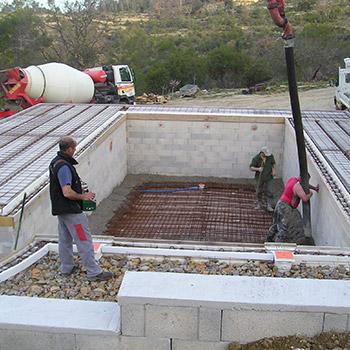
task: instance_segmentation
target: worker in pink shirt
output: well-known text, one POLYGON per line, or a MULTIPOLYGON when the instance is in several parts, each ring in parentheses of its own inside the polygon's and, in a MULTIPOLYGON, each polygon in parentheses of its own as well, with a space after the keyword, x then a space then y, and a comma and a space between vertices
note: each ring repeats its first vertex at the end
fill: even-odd
MULTIPOLYGON (((269 230, 267 241, 292 243, 305 244, 307 241, 306 237, 304 233, 303 222, 301 215, 297 208, 298 208, 300 201, 308 202, 313 194, 311 190, 307 195, 301 185, 299 177, 292 177, 287 182, 284 188, 284 191, 275 208, 273 216, 273 223, 269 230)), ((319 185, 315 186, 309 185, 309 189, 319 192, 319 185)))

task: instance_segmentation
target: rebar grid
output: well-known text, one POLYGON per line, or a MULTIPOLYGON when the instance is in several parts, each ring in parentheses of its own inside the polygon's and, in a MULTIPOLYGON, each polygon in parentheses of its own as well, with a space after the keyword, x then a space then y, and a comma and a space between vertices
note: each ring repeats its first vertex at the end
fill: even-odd
POLYGON ((133 190, 129 195, 122 209, 118 210, 109 222, 105 233, 117 237, 177 240, 181 240, 259 243, 264 243, 268 230, 272 222, 272 215, 262 210, 254 209, 255 203, 255 190, 253 186, 249 185, 206 183, 204 190, 196 190, 165 193, 146 193, 141 191, 152 189, 162 189, 167 190, 177 188, 181 189, 199 185, 191 183, 148 183, 133 190))

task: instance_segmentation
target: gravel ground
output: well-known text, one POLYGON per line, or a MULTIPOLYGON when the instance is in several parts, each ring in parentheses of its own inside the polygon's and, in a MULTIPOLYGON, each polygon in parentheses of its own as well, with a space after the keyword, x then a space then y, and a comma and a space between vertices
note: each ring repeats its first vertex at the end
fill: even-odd
MULTIPOLYGON (((169 101, 166 105, 177 106, 187 106, 191 107, 198 106, 213 106, 236 108, 247 108, 270 109, 290 109, 290 103, 289 92, 287 91, 281 93, 265 94, 260 93, 249 95, 236 94, 232 93, 213 95, 209 94, 200 96, 193 98, 179 98, 169 101)), ((335 109, 333 98, 335 93, 335 87, 326 87, 328 88, 314 89, 304 91, 299 89, 299 95, 300 105, 302 110, 329 110, 334 111, 335 109)))
POLYGON ((283 274, 279 273, 272 263, 250 262, 242 264, 231 264, 214 260, 197 261, 192 259, 172 260, 166 258, 154 259, 132 258, 125 256, 103 256, 100 261, 101 267, 114 273, 115 277, 109 281, 97 282, 90 282, 86 280, 85 274, 77 258, 80 270, 69 277, 64 277, 59 274, 59 264, 57 254, 51 253, 23 272, 0 284, 0 294, 44 297, 50 298, 97 300, 115 301, 125 271, 146 271, 194 273, 212 275, 217 274, 228 275, 280 277, 326 279, 350 279, 350 271, 341 265, 336 268, 326 267, 307 267, 303 265, 293 266, 290 272, 283 274))

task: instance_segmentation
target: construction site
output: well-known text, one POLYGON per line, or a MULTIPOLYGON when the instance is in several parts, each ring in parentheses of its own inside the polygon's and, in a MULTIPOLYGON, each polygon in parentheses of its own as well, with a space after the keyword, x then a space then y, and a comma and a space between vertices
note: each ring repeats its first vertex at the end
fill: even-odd
POLYGON ((272 223, 272 214, 255 208, 255 187, 249 164, 251 159, 265 144, 271 149, 276 160, 277 176, 273 183, 277 201, 286 180, 299 173, 292 112, 288 110, 268 110, 209 107, 138 106, 73 104, 39 104, 0 121, 1 144, 0 163, 0 252, 2 259, 0 265, 0 349, 107 349, 228 349, 230 344, 243 344, 274 336, 314 336, 324 332, 349 332, 350 328, 350 158, 350 113, 346 111, 302 111, 309 172, 313 183, 319 184, 319 193, 311 197, 311 218, 313 246, 266 242, 267 232, 272 223), (72 135, 78 142, 75 158, 80 176, 96 194, 97 210, 89 216, 94 242, 95 257, 103 268, 114 273, 114 279, 102 282, 90 282, 85 279, 84 269, 78 259, 79 272, 67 278, 59 274, 57 219, 51 215, 48 166, 58 149, 58 141, 62 135, 72 135))
MULTIPOLYGON (((314 108, 300 108, 296 68, 306 68, 302 60, 294 58, 294 33, 285 13, 285 0, 267 0, 267 9, 274 24, 282 30, 289 97, 280 94, 278 102, 265 107, 270 96, 257 95, 270 81, 284 83, 280 62, 275 61, 274 40, 262 41, 260 7, 248 12, 228 1, 221 2, 222 11, 212 3, 219 22, 200 17, 202 27, 196 25, 196 36, 186 38, 190 49, 182 58, 180 39, 185 32, 172 13, 171 19, 177 27, 176 33, 158 21, 148 36, 139 33, 131 51, 140 51, 138 71, 143 73, 145 95, 136 97, 134 69, 126 64, 98 65, 105 50, 107 59, 124 57, 119 46, 113 47, 113 41, 132 42, 132 36, 123 36, 108 23, 108 33, 118 32, 118 38, 106 35, 108 47, 88 51, 87 66, 72 50, 53 48, 56 53, 66 52, 80 61, 75 67, 56 62, 0 70, 0 350, 280 350, 350 350, 350 114, 349 110, 350 58, 344 58, 345 68, 339 68, 337 83, 331 98, 310 96, 314 108), (152 93, 167 90, 182 97, 194 97, 198 93, 197 78, 203 78, 203 87, 241 88, 241 105, 221 102, 196 107, 192 100, 172 105, 169 98, 152 93), (164 34, 163 28, 171 32, 171 38, 151 48, 151 42, 164 34), (250 54, 238 50, 257 38, 258 44, 250 54), (210 42, 205 43, 210 21, 217 31, 210 42), (176 71, 190 72, 180 79, 169 62, 181 62, 181 70, 175 63, 176 71), (156 60, 172 47, 174 55, 168 61, 156 60), (201 42, 201 55, 192 50, 196 40, 201 42), (245 31, 249 26, 241 21, 245 16, 255 32, 245 31), (147 102, 163 105, 137 105, 139 101, 147 102), (143 65, 148 54, 152 66, 143 65), (194 68, 204 68, 197 75, 194 68), (222 22, 230 29, 224 32, 222 22), (249 100, 242 96, 252 94, 249 100)), ((309 56, 317 55, 316 62, 309 66, 312 76, 305 81, 316 81, 318 76, 330 78, 336 58, 322 59, 320 45, 327 56, 345 46, 346 30, 343 36, 334 36, 335 23, 327 40, 318 41, 312 32, 324 31, 323 27, 314 30, 315 21, 325 22, 325 12, 315 12, 321 4, 301 2, 294 6, 299 22, 307 17, 313 30, 309 34, 296 30, 305 40, 301 50, 309 56), (344 42, 333 50, 330 37, 344 42), (317 51, 307 50, 316 43, 317 51)), ((48 44, 73 42, 81 52, 88 32, 72 7, 88 6, 97 12, 83 12, 83 22, 94 22, 101 11, 95 2, 76 3, 61 13, 54 1, 49 3, 52 19, 43 11, 52 31, 56 22, 59 35, 48 44), (70 20, 73 25, 66 39, 64 32, 70 20), (84 35, 72 39, 80 26, 84 35)), ((331 9, 329 18, 341 16, 345 3, 331 9)), ((103 41, 97 25, 91 36, 103 41)), ((192 20, 198 1, 187 15, 192 20)), ((134 52, 127 52, 127 62, 134 52)), ((117 1, 114 5, 130 5, 117 1)), ((178 10, 184 10, 180 0, 178 10)))

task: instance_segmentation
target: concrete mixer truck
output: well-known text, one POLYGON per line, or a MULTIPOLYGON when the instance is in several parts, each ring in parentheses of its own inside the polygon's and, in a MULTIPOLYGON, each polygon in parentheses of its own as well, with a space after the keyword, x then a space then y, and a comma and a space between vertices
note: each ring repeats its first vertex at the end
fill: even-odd
POLYGON ((49 63, 41 65, 24 68, 18 67, 6 70, 0 71, 0 97, 5 103, 0 112, 0 118, 8 117, 19 111, 39 103, 100 103, 109 104, 124 103, 133 104, 135 100, 135 91, 133 71, 126 65, 109 65, 87 69, 84 71, 80 71, 67 65, 60 63, 49 63))
POLYGON ((350 58, 344 58, 345 68, 339 68, 339 75, 334 98, 334 102, 336 107, 336 109, 341 110, 349 109, 350 111, 350 58))

